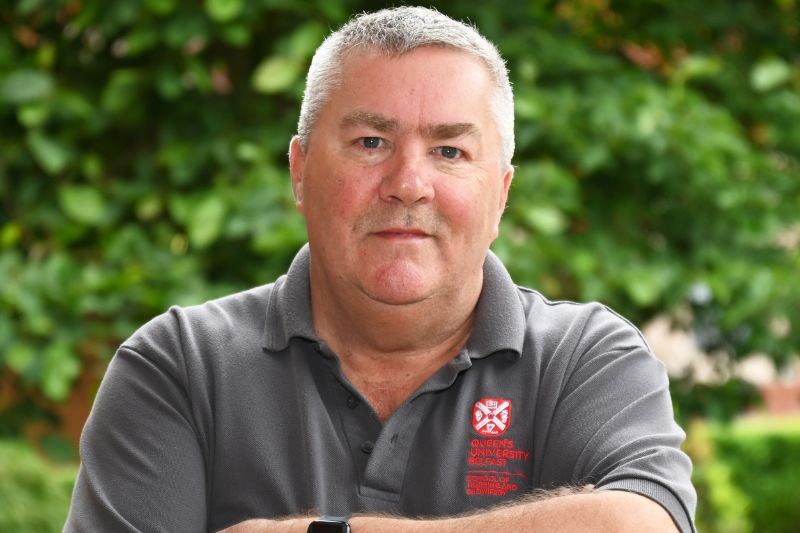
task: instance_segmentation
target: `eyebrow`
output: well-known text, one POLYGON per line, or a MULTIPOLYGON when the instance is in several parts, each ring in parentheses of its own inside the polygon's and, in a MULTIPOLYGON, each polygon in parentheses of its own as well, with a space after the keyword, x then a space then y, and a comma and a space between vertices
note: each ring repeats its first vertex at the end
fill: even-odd
POLYGON ((377 113, 357 110, 349 113, 342 118, 340 125, 343 128, 347 128, 362 125, 366 125, 380 132, 397 132, 400 128, 399 123, 395 120, 383 116, 377 113))
MULTIPOLYGON (((400 124, 395 120, 380 114, 361 110, 357 110, 349 113, 343 117, 340 123, 340 128, 348 128, 361 125, 365 125, 379 132, 396 132, 400 131, 400 124)), ((422 132, 427 138, 438 140, 455 138, 464 135, 479 135, 479 130, 473 123, 446 123, 440 124, 428 125, 422 128, 422 132)))
POLYGON ((428 126, 423 129, 426 136, 432 139, 438 140, 455 138, 464 135, 478 135, 479 132, 477 127, 471 123, 455 123, 451 124, 440 124, 428 126))

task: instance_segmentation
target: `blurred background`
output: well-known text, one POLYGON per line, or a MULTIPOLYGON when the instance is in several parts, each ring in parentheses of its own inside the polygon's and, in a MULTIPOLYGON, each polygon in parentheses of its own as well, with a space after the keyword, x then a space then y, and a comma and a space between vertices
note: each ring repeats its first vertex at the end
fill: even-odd
MULTIPOLYGON (((699 527, 709 532, 800 531, 800 84, 800 6, 796 0, 672 1, 564 0, 492 3, 425 2, 452 16, 475 23, 507 57, 516 93, 517 170, 501 235, 494 247, 518 283, 536 288, 552 299, 600 300, 638 324, 670 372, 676 417, 689 434, 685 448, 695 462, 699 527)), ((119 343, 144 322, 173 304, 190 304, 274 280, 306 240, 302 220, 293 208, 285 153, 296 123, 307 63, 323 37, 354 13, 390 4, 353 0, 20 0, 0 4, 0 531, 59 531, 66 515, 76 468, 78 438, 106 365, 119 343)))

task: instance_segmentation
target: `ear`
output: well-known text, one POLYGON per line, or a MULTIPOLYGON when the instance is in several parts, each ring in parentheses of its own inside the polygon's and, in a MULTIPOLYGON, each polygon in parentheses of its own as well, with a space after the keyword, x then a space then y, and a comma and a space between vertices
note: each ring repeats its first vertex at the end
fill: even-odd
POLYGON ((505 172, 502 177, 501 192, 500 190, 497 219, 497 224, 495 228, 495 238, 499 233, 499 224, 506 207, 510 186, 511 185, 514 172, 513 166, 510 166, 505 172))
POLYGON ((304 214, 303 197, 303 183, 305 156, 298 136, 294 136, 290 142, 289 153, 289 166, 293 193, 297 209, 304 214))
POLYGON ((502 181, 502 188, 499 208, 501 216, 504 211, 507 203, 509 192, 510 186, 512 182, 514 171, 514 167, 510 166, 506 171, 503 176, 502 181))

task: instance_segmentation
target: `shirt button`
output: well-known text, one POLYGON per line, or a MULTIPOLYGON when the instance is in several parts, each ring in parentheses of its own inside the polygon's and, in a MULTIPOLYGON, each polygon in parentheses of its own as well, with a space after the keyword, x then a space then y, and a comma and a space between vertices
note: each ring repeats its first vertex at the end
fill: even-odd
POLYGON ((370 441, 366 441, 361 444, 361 449, 364 453, 369 454, 373 451, 374 447, 374 443, 370 441))
POLYGON ((325 359, 327 360, 331 360, 333 359, 333 355, 327 350, 325 348, 324 344, 320 342, 321 343, 316 343, 314 346, 315 351, 319 354, 325 359))
POLYGON ((354 409, 360 405, 360 400, 356 397, 351 395, 347 398, 346 403, 347 407, 351 409, 354 409))

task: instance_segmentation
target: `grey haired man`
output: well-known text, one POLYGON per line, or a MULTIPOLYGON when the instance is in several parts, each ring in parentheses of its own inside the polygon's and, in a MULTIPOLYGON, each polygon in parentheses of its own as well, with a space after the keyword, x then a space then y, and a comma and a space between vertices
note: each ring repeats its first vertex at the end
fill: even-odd
POLYGON ((472 28, 429 9, 404 7, 358 16, 330 36, 318 49, 309 71, 297 136, 290 141, 290 173, 296 204, 307 225, 308 241, 284 276, 267 285, 188 308, 175 307, 145 325, 121 346, 111 363, 82 436, 82 463, 65 531, 393 532, 454 531, 692 531, 696 497, 690 481, 691 463, 679 447, 685 435, 674 422, 666 373, 633 325, 601 305, 549 301, 535 291, 515 285, 489 246, 497 235, 513 174, 513 95, 504 63, 494 46, 472 28))

